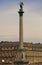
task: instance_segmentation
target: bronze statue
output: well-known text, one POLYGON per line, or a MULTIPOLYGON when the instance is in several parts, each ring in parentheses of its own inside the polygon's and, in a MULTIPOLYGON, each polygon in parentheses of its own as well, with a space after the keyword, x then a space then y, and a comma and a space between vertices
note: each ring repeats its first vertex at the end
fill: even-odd
POLYGON ((20 9, 23 9, 23 4, 24 6, 23 2, 20 2, 20 9))

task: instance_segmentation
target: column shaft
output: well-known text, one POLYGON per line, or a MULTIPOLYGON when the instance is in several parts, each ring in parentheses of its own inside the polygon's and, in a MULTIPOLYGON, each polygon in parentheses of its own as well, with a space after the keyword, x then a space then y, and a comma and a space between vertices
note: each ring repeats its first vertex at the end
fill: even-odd
POLYGON ((23 45, 23 16, 19 16, 19 36, 20 46, 22 49, 23 45))

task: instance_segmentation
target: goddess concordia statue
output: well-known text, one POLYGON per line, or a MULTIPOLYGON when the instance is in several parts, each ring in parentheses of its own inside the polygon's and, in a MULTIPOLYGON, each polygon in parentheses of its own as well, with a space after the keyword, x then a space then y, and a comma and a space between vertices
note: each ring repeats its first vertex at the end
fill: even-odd
POLYGON ((23 2, 20 2, 20 9, 23 9, 23 4, 24 6, 23 2))

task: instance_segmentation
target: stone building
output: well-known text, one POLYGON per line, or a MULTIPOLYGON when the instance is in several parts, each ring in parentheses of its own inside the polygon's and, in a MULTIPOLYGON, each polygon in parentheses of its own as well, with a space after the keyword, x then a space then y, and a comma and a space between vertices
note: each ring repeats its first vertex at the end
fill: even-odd
MULTIPOLYGON (((16 49, 20 48, 19 47, 19 42, 0 42, 0 64, 2 64, 2 63, 6 65, 9 64, 13 64, 14 62, 15 57, 18 51, 16 49)), ((29 61, 29 65, 31 63, 42 62, 42 44, 38 43, 39 44, 27 43, 25 42, 23 43, 25 55, 26 59, 29 61)))

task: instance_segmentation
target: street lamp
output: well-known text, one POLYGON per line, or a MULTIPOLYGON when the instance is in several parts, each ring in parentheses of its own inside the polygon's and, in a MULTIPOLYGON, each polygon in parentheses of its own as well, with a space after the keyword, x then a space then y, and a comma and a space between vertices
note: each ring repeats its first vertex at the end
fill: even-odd
POLYGON ((5 61, 6 60, 2 59, 2 64, 3 65, 3 64, 5 61))
POLYGON ((2 61, 3 64, 5 62, 3 58, 2 61))

